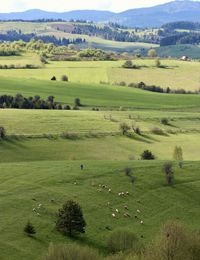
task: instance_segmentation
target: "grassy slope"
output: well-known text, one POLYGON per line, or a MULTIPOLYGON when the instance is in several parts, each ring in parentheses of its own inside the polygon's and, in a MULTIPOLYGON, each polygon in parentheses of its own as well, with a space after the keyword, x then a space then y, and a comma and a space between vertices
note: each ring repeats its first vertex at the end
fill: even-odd
POLYGON ((144 43, 136 42, 131 43, 125 42, 121 42, 105 40, 99 37, 89 36, 88 35, 72 34, 65 32, 59 31, 53 28, 52 25, 59 24, 65 24, 69 25, 70 23, 69 22, 63 23, 64 22, 46 23, 40 23, 12 22, 0 22, 0 31, 4 32, 10 30, 15 30, 19 31, 20 30, 24 33, 35 33, 38 35, 52 35, 58 38, 63 38, 63 37, 71 39, 77 38, 81 38, 86 39, 87 43, 86 44, 82 44, 78 47, 85 48, 91 47, 94 48, 99 48, 105 50, 124 52, 130 51, 131 52, 140 49, 148 49, 152 47, 156 47, 159 45, 153 44, 144 43))
MULTIPOLYGON (((101 81, 113 83, 118 82, 125 81, 127 84, 132 82, 137 83, 142 81, 148 84, 153 84, 164 87, 170 87, 174 89, 181 88, 189 90, 198 90, 200 85, 199 76, 199 62, 186 62, 175 60, 161 60, 162 65, 168 66, 164 69, 155 67, 155 61, 148 59, 137 59, 132 62, 138 65, 144 66, 140 69, 136 70, 125 69, 121 68, 123 61, 108 61, 104 62, 100 61, 68 62, 52 62, 41 69, 33 70, 0 70, 0 76, 13 77, 28 78, 28 79, 32 78, 49 80, 54 75, 60 78, 63 74, 67 74, 71 82, 92 83, 98 83, 101 81)), ((18 60, 19 63, 25 63, 23 56, 21 56, 22 61, 18 60)), ((32 59, 35 60, 34 56, 32 59)), ((10 59, 9 63, 11 63, 10 59)))
POLYGON ((46 162, 19 163, 1 164, 1 173, 0 178, 1 187, 0 191, 1 197, 1 210, 0 214, 1 220, 1 229, 0 243, 1 259, 40 259, 40 254, 44 252, 50 241, 69 241, 57 233, 54 229, 55 212, 65 200, 71 198, 76 200, 82 205, 88 225, 84 243, 103 249, 110 231, 106 230, 106 225, 112 229, 122 226, 133 230, 139 237, 143 235, 145 240, 148 240, 154 236, 162 223, 169 219, 178 219, 188 224, 191 229, 198 228, 198 223, 199 209, 198 205, 199 195, 199 185, 200 181, 198 173, 199 163, 187 163, 182 171, 176 169, 176 181, 177 185, 173 188, 173 193, 169 188, 164 185, 165 181, 161 169, 161 163, 142 163, 142 165, 138 162, 127 163, 119 162, 85 162, 86 168, 85 172, 80 172, 79 167, 79 162, 53 161, 44 161, 46 162), (37 229, 36 239, 31 239, 23 235, 23 229, 24 225, 28 219, 32 221, 37 229), (128 179, 124 174, 122 170, 127 165, 134 167, 137 180, 134 188, 128 179), (109 186, 112 190, 111 194, 105 191, 99 191, 98 184, 104 184, 109 186), (40 203, 43 205, 39 217, 31 210, 40 203), (117 194, 121 191, 130 191, 130 196, 126 198, 120 198, 117 194), (128 205, 129 211, 131 218, 124 218, 124 205, 128 205), (114 221, 111 215, 117 207, 121 211, 114 221), (141 209, 141 214, 138 215, 138 220, 134 218, 137 209, 141 209), (145 222, 144 227, 139 224, 140 218, 145 222), (112 209, 107 207, 107 202, 110 202, 112 209), (50 202, 51 198, 55 199, 55 203, 50 202), (73 185, 76 180, 78 185, 73 185), (141 203, 137 202, 139 199, 141 203))
POLYGON ((156 109, 165 108, 187 108, 194 107, 199 108, 199 103, 200 97, 197 95, 187 95, 165 94, 161 94, 125 87, 101 85, 89 84, 83 84, 56 82, 37 80, 33 80, 9 79, 2 77, 0 80, 1 81, 0 88, 0 94, 12 94, 21 93, 27 96, 34 95, 38 94, 45 98, 50 95, 54 95, 56 98, 56 100, 72 104, 74 100, 74 98, 79 97, 81 100, 83 105, 87 106, 110 107, 108 108, 115 107, 119 108, 121 106, 125 107, 138 108, 158 108, 156 109))

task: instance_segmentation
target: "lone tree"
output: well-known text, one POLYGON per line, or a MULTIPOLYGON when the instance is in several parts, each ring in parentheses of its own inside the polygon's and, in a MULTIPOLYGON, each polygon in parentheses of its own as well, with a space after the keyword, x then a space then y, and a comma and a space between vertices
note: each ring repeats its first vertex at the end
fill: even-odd
POLYGON ((174 149, 174 151, 173 156, 174 160, 178 162, 180 168, 182 168, 183 164, 182 166, 183 162, 183 152, 181 147, 176 146, 174 149))
POLYGON ((57 218, 56 227, 57 229, 65 235, 69 235, 70 237, 79 233, 85 233, 86 222, 85 221, 83 215, 82 210, 78 203, 75 202, 71 200, 70 200, 66 202, 61 209, 59 209, 57 218))
POLYGON ((147 150, 145 150, 141 155, 141 159, 144 160, 154 160, 155 158, 155 157, 152 153, 151 151, 147 150))
POLYGON ((28 221, 24 228, 24 232, 29 236, 31 236, 35 234, 36 232, 34 226, 32 225, 33 224, 28 221))
POLYGON ((172 167, 172 163, 165 163, 163 167, 163 172, 165 173, 166 179, 168 186, 172 186, 174 181, 174 175, 172 167))
POLYGON ((157 57, 157 53, 155 49, 150 49, 148 52, 148 56, 152 58, 155 57, 157 57))
POLYGON ((126 123, 121 123, 120 125, 120 129, 123 135, 126 135, 130 129, 129 125, 126 123))
POLYGON ((5 139, 6 135, 6 132, 4 127, 0 126, 0 140, 5 139))

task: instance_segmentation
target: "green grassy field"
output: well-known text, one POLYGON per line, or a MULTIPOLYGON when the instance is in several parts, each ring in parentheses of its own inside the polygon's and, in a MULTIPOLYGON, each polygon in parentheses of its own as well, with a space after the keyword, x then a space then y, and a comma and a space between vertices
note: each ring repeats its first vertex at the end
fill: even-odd
MULTIPOLYGON (((149 85, 153 84, 165 88, 169 87, 175 89, 198 90, 200 86, 199 67, 200 66, 199 62, 187 62, 176 60, 161 60, 162 65, 166 66, 166 68, 155 68, 155 60, 147 59, 135 59, 132 63, 142 66, 141 69, 130 70, 121 68, 124 61, 93 61, 71 62, 51 62, 41 69, 31 69, 21 70, 17 69, 7 70, 0 70, 0 77, 10 77, 31 79, 38 79, 49 80, 54 75, 59 79, 64 74, 68 74, 70 82, 85 83, 95 83, 97 84, 101 81, 108 82, 111 84, 118 83, 122 81, 126 82, 127 84, 132 83, 138 83, 142 81, 149 85)), ((39 58, 37 59, 34 55, 31 62, 30 55, 24 56, 11 59, 0 58, 0 64, 9 63, 21 63, 22 65, 28 62, 39 64, 39 58)))
MULTIPOLYGON (((0 260, 14 260, 41 259, 47 250, 49 243, 70 243, 69 238, 63 236, 55 230, 55 213, 67 199, 73 199, 81 204, 87 224, 86 234, 80 237, 76 242, 96 248, 102 253, 107 254, 106 243, 110 233, 109 229, 114 230, 121 227, 131 230, 139 237, 142 242, 147 243, 153 239, 158 232, 162 224, 169 220, 179 220, 192 230, 197 230, 200 224, 199 219, 200 210, 199 206, 200 190, 199 161, 200 139, 200 95, 160 94, 127 87, 97 84, 100 80, 113 82, 118 81, 137 82, 142 80, 163 86, 170 84, 175 88, 195 89, 198 84, 198 62, 182 62, 170 60, 161 62, 168 65, 168 69, 155 69, 153 60, 136 60, 135 63, 149 66, 136 70, 124 70, 120 68, 122 62, 52 62, 42 69, 32 70, 0 70, 0 95, 20 93, 27 97, 37 95, 46 98, 51 95, 55 96, 55 100, 72 106, 76 97, 80 98, 83 105, 79 111, 30 110, 0 109, 0 126, 6 127, 7 139, 0 142, 0 260), (174 187, 168 187, 162 169, 164 162, 173 160, 173 151, 175 146, 181 146, 183 150, 183 169, 178 168, 177 162, 172 162, 175 176, 175 183, 174 187), (136 125, 143 131, 141 135, 134 134, 132 129, 129 136, 123 136, 118 128, 124 121, 131 127, 136 125), (34 225, 37 232, 34 238, 27 237, 23 232, 24 226, 29 219, 34 225), (140 156, 145 149, 151 150, 157 159, 151 162, 141 161, 140 156), (136 181, 134 186, 124 172, 124 167, 132 167, 136 181), (61 82, 59 77, 63 74, 68 74, 71 82, 61 82), (162 130, 162 134, 158 135, 151 133, 155 126, 162 130), (128 205, 130 218, 124 217, 124 205, 128 205), (124 197, 119 197, 118 192, 127 192, 131 195, 124 197), (161 124, 161 118, 168 118, 169 125, 161 124), (98 185, 107 185, 112 191, 104 190, 98 185), (55 82, 50 81, 53 74, 59 79, 55 82), (115 219, 111 216, 117 209, 119 213, 115 219), (79 169, 82 162, 85 166, 84 172, 79 169), (92 107, 98 107, 101 111, 92 111, 92 107), (36 207, 38 215, 32 210, 36 207), (139 224, 142 219, 145 225, 139 224), (43 206, 38 209, 39 203, 43 206), (138 208, 142 213, 137 213, 138 208)), ((22 56, 15 59, 22 60, 28 58, 22 56)), ((8 59, 7 63, 15 60, 8 59)))
MULTIPOLYGON (((59 82, 55 82, 44 80, 36 80, 24 79, 23 81, 19 78, 8 79, 5 77, 1 77, 0 94, 15 94, 20 93, 26 96, 40 95, 41 97, 46 98, 50 95, 54 95, 57 101, 58 101, 72 105, 76 97, 80 98, 84 109, 87 109, 93 107, 98 107, 104 110, 112 108, 118 110, 122 108, 131 109, 137 108, 162 109, 199 109, 200 95, 189 95, 165 94, 155 93, 138 89, 127 87, 113 86, 109 85, 89 84, 59 82)), ((20 70, 18 72, 20 76, 20 70)))
POLYGON ((67 199, 73 199, 77 201, 82 205, 88 226, 85 237, 80 240, 80 242, 97 248, 106 252, 105 245, 110 232, 106 228, 108 225, 112 230, 120 226, 131 229, 139 236, 144 235, 144 241, 151 239, 158 231, 161 224, 170 219, 175 219, 185 222, 192 230, 199 227, 198 219, 199 213, 198 200, 199 202, 199 185, 200 181, 198 173, 199 163, 186 163, 182 171, 176 169, 176 186, 173 188, 166 187, 164 177, 161 169, 162 165, 158 163, 123 162, 85 161, 86 168, 84 172, 79 171, 79 161, 46 161, 42 162, 37 161, 33 162, 1 163, 1 173, 0 177, 1 183, 1 188, 0 192, 1 196, 1 206, 0 245, 1 259, 40 259, 48 246, 49 242, 69 242, 69 240, 56 232, 54 223, 55 219, 55 213, 62 203, 67 199), (22 234, 24 225, 28 219, 35 225, 37 232, 34 240, 22 234), (134 187, 122 171, 127 165, 133 167, 137 180, 134 187), (99 189, 99 184, 104 184, 112 189, 112 193, 99 189), (130 196, 121 199, 117 194, 122 191, 129 191, 130 196), (131 218, 124 218, 124 205, 128 206, 131 218), (40 217, 33 212, 33 208, 36 208, 41 203, 42 207, 39 211, 40 217), (117 207, 120 212, 114 220, 112 214, 117 207), (134 218, 137 208, 142 212, 138 215, 138 220, 134 218), (142 218, 144 225, 139 223, 142 218), (109 201, 111 207, 106 206, 109 201), (54 199, 53 204, 50 199, 54 199))

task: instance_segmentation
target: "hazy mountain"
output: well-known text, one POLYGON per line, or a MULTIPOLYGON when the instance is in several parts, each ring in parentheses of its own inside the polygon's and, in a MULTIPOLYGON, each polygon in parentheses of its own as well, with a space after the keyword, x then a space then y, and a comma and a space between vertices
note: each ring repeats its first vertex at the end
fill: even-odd
POLYGON ((159 26, 165 23, 183 20, 192 21, 196 21, 200 22, 200 2, 196 1, 182 0, 176 0, 168 3, 147 8, 141 8, 129 10, 117 14, 112 12, 106 11, 84 10, 80 10, 60 13, 52 12, 48 12, 36 9, 23 12, 7 13, 0 13, 0 19, 4 20, 21 19, 28 20, 43 19, 41 18, 50 19, 62 19, 66 20, 75 19, 87 20, 97 22, 106 22, 110 21, 119 23, 128 26, 133 26, 146 27, 159 26))
POLYGON ((83 20, 87 20, 96 22, 107 21, 116 14, 108 11, 84 10, 80 10, 65 12, 61 13, 55 12, 49 12, 37 9, 32 9, 34 10, 30 10, 23 12, 2 13, 0 13, 0 19, 3 20, 11 20, 20 19, 27 20, 48 19, 60 19, 69 20, 73 19, 78 20, 78 19, 83 20))

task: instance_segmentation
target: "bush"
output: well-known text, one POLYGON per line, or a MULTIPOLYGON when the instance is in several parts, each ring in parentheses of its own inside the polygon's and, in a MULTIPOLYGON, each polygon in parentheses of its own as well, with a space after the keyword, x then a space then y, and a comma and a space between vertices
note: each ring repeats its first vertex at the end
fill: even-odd
POLYGON ((7 138, 6 137, 6 132, 4 127, 0 126, 0 140, 7 138))
POLYGON ((169 122, 167 118, 162 118, 161 120, 161 124, 165 125, 169 125, 169 122))
POLYGON ((153 127, 155 128, 151 129, 151 132, 156 135, 164 135, 164 134, 163 130, 157 127, 153 127))
POLYGON ((130 69, 139 69, 139 66, 133 64, 131 60, 127 60, 122 66, 123 68, 130 69))
POLYGON ((166 180, 168 185, 171 186, 173 185, 174 176, 173 174, 172 163, 165 163, 163 166, 163 170, 166 176, 166 180))
POLYGON ((51 81, 56 81, 56 77, 54 75, 51 79, 51 81))
POLYGON ((123 135, 126 135, 130 129, 129 125, 126 123, 121 123, 119 128, 120 128, 121 131, 123 135))
POLYGON ((65 235, 69 235, 70 237, 79 233, 85 233, 85 229, 86 223, 83 216, 82 210, 78 203, 75 202, 71 200, 68 200, 58 212, 56 224, 56 228, 62 233, 65 235))
POLYGON ((69 105, 65 105, 64 108, 66 110, 71 110, 71 107, 69 105))
POLYGON ((75 107, 77 107, 81 106, 81 102, 79 98, 75 98, 74 103, 75 107))
POLYGON ((108 240, 108 244, 107 244, 109 252, 112 253, 123 252, 129 250, 131 250, 137 252, 139 251, 140 245, 138 238, 135 235, 135 234, 130 231, 126 230, 116 230, 112 232, 108 240))
POLYGON ((44 256, 44 260, 98 260, 102 259, 99 255, 95 250, 85 246, 84 247, 76 244, 67 244, 55 245, 51 243, 49 246, 48 251, 45 257, 44 256))
POLYGON ((35 234, 36 232, 34 226, 28 221, 24 228, 24 232, 29 236, 31 236, 35 234))
POLYGON ((151 151, 147 150, 145 150, 141 155, 141 159, 144 160, 154 160, 155 158, 155 157, 152 153, 151 151))
POLYGON ((140 135, 141 135, 141 129, 138 127, 134 127, 133 129, 135 134, 140 135))
POLYGON ((68 82, 68 76, 66 75, 62 75, 61 80, 65 82, 68 82))

